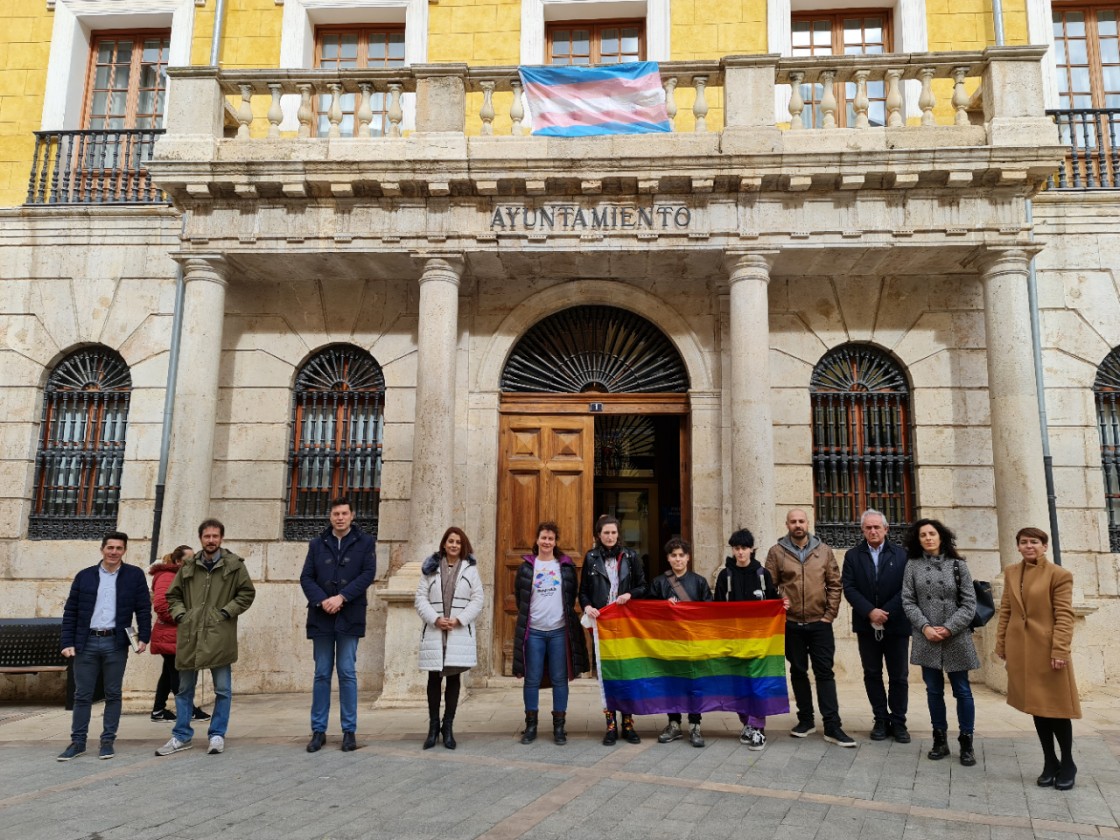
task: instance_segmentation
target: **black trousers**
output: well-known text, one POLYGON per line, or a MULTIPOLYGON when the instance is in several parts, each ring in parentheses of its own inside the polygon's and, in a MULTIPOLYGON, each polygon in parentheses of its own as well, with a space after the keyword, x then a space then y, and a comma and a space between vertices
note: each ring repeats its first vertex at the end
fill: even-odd
POLYGON ((175 667, 175 654, 161 654, 163 663, 154 698, 153 711, 162 711, 166 709, 168 696, 174 697, 178 692, 179 686, 179 674, 175 667))
POLYGON ((857 632, 858 648, 862 664, 865 689, 872 708, 875 720, 905 726, 908 706, 908 679, 909 671, 908 656, 910 635, 884 635, 877 641, 874 632, 857 632), (887 685, 885 689, 883 678, 884 663, 887 675, 887 685))
POLYGON ((811 664, 817 691, 820 711, 825 727, 840 725, 836 684, 833 668, 835 649, 835 642, 832 624, 821 621, 802 624, 787 620, 786 627, 785 651, 790 670, 790 680, 795 698, 798 721, 814 723, 813 694, 808 675, 811 664))

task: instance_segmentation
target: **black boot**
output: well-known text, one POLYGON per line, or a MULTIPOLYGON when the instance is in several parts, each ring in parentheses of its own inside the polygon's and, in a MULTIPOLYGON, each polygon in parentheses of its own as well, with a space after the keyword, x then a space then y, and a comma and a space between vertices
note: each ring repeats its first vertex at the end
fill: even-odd
POLYGON ((611 746, 617 743, 618 735, 617 719, 613 711, 605 711, 606 725, 606 730, 602 742, 603 745, 611 746))
POLYGON ((977 763, 973 746, 973 737, 972 733, 961 733, 958 738, 960 746, 960 763, 964 766, 973 766, 977 763))
POLYGON ((633 718, 632 715, 623 715, 622 720, 622 737, 628 742, 632 744, 637 744, 641 742, 640 737, 634 728, 633 718))
POLYGON ((451 714, 446 714, 442 723, 441 730, 443 737, 443 741, 445 748, 452 750, 456 749, 457 743, 453 734, 453 726, 454 716, 451 714))
POLYGON ((553 730, 554 742, 558 745, 563 745, 567 743, 565 727, 566 719, 566 712, 562 712, 552 711, 553 721, 553 730))
POLYGON ((950 751, 947 742, 947 731, 934 729, 933 732, 933 745, 927 755, 930 760, 939 760, 950 755, 950 751))
POLYGON ((428 734, 423 744, 423 749, 426 750, 433 748, 439 739, 441 725, 438 715, 434 717, 430 717, 428 734))
POLYGON ((526 710, 525 715, 525 728, 520 741, 521 744, 529 744, 536 740, 538 729, 539 712, 526 710))
POLYGON ((1062 759, 1054 786, 1056 790, 1067 791, 1074 787, 1077 769, 1072 757, 1066 756, 1062 759))

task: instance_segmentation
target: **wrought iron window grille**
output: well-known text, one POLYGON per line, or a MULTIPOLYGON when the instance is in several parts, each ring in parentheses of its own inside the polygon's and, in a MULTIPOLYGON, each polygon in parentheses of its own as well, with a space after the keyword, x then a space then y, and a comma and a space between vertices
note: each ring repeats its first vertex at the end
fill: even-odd
POLYGON ((1120 348, 1116 348, 1108 354, 1099 367, 1093 388, 1101 446, 1101 458, 1105 495, 1105 505, 1108 517, 1109 551, 1120 552, 1120 348))

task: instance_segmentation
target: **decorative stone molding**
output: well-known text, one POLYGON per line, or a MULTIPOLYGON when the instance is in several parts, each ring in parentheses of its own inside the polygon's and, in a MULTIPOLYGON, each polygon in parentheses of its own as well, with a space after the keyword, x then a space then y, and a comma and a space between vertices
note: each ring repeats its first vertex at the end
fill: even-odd
POLYGON ((228 265, 225 257, 220 254, 187 254, 181 252, 170 255, 182 264, 185 283, 204 281, 219 285, 224 288, 228 287, 228 265))

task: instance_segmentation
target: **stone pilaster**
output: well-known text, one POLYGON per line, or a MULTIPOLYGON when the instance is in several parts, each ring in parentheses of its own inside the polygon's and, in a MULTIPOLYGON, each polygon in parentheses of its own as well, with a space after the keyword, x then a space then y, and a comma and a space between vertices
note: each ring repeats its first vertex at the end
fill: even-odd
POLYGON ((994 477, 1000 556, 1004 564, 1018 560, 1014 537, 1018 529, 1029 526, 1047 528, 1049 521, 1043 465, 1042 433, 1038 410, 1027 284, 1030 255, 1023 249, 986 251, 976 261, 983 287, 994 477))
POLYGON ((418 355, 410 500, 409 541, 406 550, 407 563, 395 573, 379 596, 388 604, 385 633, 384 689, 377 705, 382 708, 417 705, 424 702, 425 675, 417 669, 418 621, 413 604, 423 552, 435 544, 451 522, 453 507, 451 466, 454 462, 454 415, 459 289, 464 263, 458 254, 421 254, 416 258, 421 267, 418 324, 418 355))
POLYGON ((775 475, 769 366, 770 341, 769 336, 768 289, 771 268, 776 251, 729 251, 724 260, 730 284, 730 374, 732 527, 746 526, 766 541, 774 524, 775 475))
POLYGON ((183 268, 185 287, 183 302, 182 332, 169 452, 167 487, 161 531, 168 545, 194 541, 199 523, 211 514, 211 481, 227 278, 225 260, 220 255, 193 255, 179 258, 183 268))

